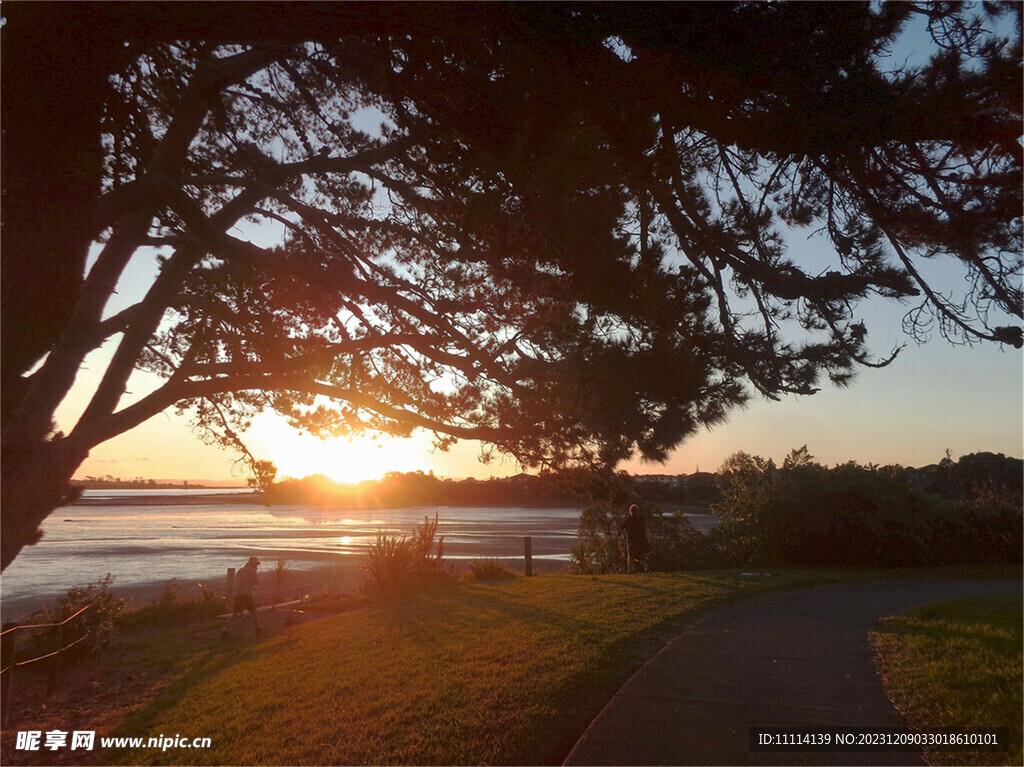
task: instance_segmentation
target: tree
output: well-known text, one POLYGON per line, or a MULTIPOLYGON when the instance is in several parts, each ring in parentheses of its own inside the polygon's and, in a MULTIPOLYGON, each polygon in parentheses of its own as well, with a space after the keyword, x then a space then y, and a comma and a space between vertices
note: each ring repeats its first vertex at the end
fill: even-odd
POLYGON ((1021 516, 1018 505, 952 504, 915 486, 906 473, 850 462, 829 468, 816 463, 806 447, 792 451, 778 468, 772 461, 738 452, 725 461, 727 483, 722 500, 712 507, 722 520, 711 536, 723 557, 732 564, 768 566, 869 566, 898 567, 987 562, 1021 562, 1021 516))
POLYGON ((262 4, 258 5, 6 4, 3 48, 4 108, 3 568, 38 535, 39 523, 68 497, 68 480, 93 447, 171 406, 190 413, 201 436, 236 449, 258 470, 242 439, 253 413, 274 408, 299 428, 326 435, 373 429, 399 435, 428 428, 443 445, 476 438, 530 466, 611 466, 633 453, 658 460, 697 428, 719 421, 753 389, 767 396, 815 391, 822 375, 845 385, 858 365, 888 364, 869 355, 856 304, 870 295, 923 298, 910 329, 926 332, 930 315, 950 337, 1021 345, 1021 328, 994 324, 1020 315, 1020 6, 1012 5, 733 4, 262 4), (89 406, 67 434, 55 432, 53 418, 86 355, 107 341, 116 347, 89 406), (938 53, 918 69, 888 67, 884 54, 917 17, 927 19, 938 53), (150 289, 123 312, 104 312, 128 261, 156 252, 161 268, 150 289), (974 281, 960 303, 930 286, 919 264, 941 258, 956 261, 974 281), (835 253, 801 266, 787 254, 788 232, 817 226, 835 253), (165 383, 128 405, 128 378, 136 368, 158 373, 165 383), (1004 41, 989 26, 1009 14, 1015 37, 1004 41), (253 226, 282 231, 273 246, 260 246, 253 226), (82 74, 69 95, 58 69, 82 74), (53 291, 32 292, 52 274, 53 291))

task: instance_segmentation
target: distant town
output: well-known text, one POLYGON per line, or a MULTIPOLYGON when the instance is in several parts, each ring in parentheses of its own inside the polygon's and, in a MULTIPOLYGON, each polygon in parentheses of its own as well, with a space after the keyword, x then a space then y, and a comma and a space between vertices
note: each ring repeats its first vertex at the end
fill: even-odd
MULTIPOLYGON (((586 483, 575 482, 573 474, 542 473, 538 475, 521 474, 504 478, 454 480, 419 471, 407 473, 391 472, 380 479, 351 484, 337 482, 322 475, 281 479, 260 494, 264 502, 272 504, 293 504, 375 506, 438 504, 451 505, 484 504, 543 505, 575 502, 586 494, 586 483)), ((998 485, 1020 497, 1024 465, 1021 459, 985 452, 967 455, 954 462, 948 458, 940 463, 918 468, 892 466, 874 468, 904 476, 907 482, 928 493, 950 498, 969 486, 998 485)), ((636 496, 658 504, 676 504, 706 508, 720 500, 729 475, 699 471, 692 474, 666 474, 618 475, 628 482, 636 496)), ((235 489, 246 491, 251 489, 237 480, 159 480, 139 478, 127 480, 107 475, 74 481, 81 489, 174 490, 235 489)))
POLYGON ((160 480, 141 478, 128 480, 108 475, 100 477, 88 476, 81 480, 71 480, 72 486, 84 489, 129 489, 133 490, 202 489, 214 489, 233 488, 241 490, 249 489, 244 480, 235 479, 231 480, 210 480, 164 479, 160 480))

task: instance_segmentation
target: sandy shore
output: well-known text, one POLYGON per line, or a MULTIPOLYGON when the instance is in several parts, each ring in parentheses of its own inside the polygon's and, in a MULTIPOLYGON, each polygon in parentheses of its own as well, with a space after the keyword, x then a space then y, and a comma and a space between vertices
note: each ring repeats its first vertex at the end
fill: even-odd
MULTIPOLYGON (((260 581, 260 603, 291 600, 303 596, 344 596, 365 592, 366 576, 362 571, 363 557, 332 558, 331 564, 297 563, 291 562, 279 590, 275 575, 275 562, 263 561, 259 569, 260 581)), ((222 576, 200 580, 184 578, 123 586, 119 586, 115 580, 109 591, 125 600, 127 609, 137 609, 159 598, 165 589, 171 588, 184 600, 199 599, 203 589, 222 595, 226 592, 227 572, 222 576)), ((3 622, 19 620, 45 607, 52 607, 62 594, 52 594, 3 601, 3 622)), ((565 571, 565 562, 535 558, 532 563, 533 573, 565 571)), ((496 551, 488 555, 503 560, 513 572, 523 573, 524 568, 523 557, 503 557, 504 551, 496 551)), ((446 560, 446 568, 451 570, 455 576, 460 576, 469 570, 469 560, 446 560)), ((244 566, 244 560, 239 560, 238 567, 244 566)))
MULTIPOLYGON (((281 587, 280 602, 303 595, 341 595, 357 593, 362 589, 364 578, 358 557, 351 562, 313 567, 307 569, 289 568, 281 587)), ((124 599, 128 610, 137 609, 160 598, 165 589, 171 589, 184 601, 200 599, 202 590, 220 595, 226 594, 227 572, 223 576, 198 580, 184 578, 121 586, 116 581, 110 588, 111 593, 124 599)), ((55 605, 60 594, 4 600, 3 621, 18 620, 39 610, 55 605)), ((260 601, 272 600, 277 589, 272 562, 269 567, 260 567, 260 601)), ((245 563, 240 560, 239 567, 245 563)))

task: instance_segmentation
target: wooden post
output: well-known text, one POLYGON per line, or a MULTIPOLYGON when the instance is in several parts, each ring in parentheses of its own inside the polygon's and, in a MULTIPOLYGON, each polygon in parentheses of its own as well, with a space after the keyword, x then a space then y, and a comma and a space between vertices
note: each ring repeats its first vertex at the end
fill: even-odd
POLYGON ((532 576, 532 538, 527 535, 524 539, 525 573, 527 577, 532 576))
POLYGON ((225 590, 227 606, 229 611, 233 609, 232 602, 234 594, 234 585, 236 570, 235 568, 228 568, 227 571, 226 592, 225 590))
POLYGON ((64 656, 64 622, 57 626, 58 632, 57 648, 63 648, 59 650, 55 656, 45 662, 47 683, 46 688, 47 695, 52 695, 56 687, 57 679, 57 665, 64 656))
POLYGON ((16 656, 15 651, 17 632, 12 630, 8 635, 9 638, 4 638, 0 644, 0 668, 7 670, 2 679, 2 689, 0 689, 0 699, 2 699, 3 711, 2 720, 4 728, 8 726, 11 709, 11 696, 15 671, 16 656))

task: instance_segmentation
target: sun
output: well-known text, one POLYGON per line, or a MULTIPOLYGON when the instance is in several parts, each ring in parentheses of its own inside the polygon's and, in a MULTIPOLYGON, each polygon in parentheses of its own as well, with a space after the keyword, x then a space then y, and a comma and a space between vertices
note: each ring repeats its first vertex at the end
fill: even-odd
POLYGON ((248 434, 251 450, 256 457, 273 461, 278 469, 278 478, 300 478, 320 473, 338 482, 353 483, 381 478, 387 472, 427 471, 430 467, 422 434, 405 439, 382 436, 363 436, 324 440, 299 432, 291 427, 280 417, 266 415, 257 418, 248 434))

